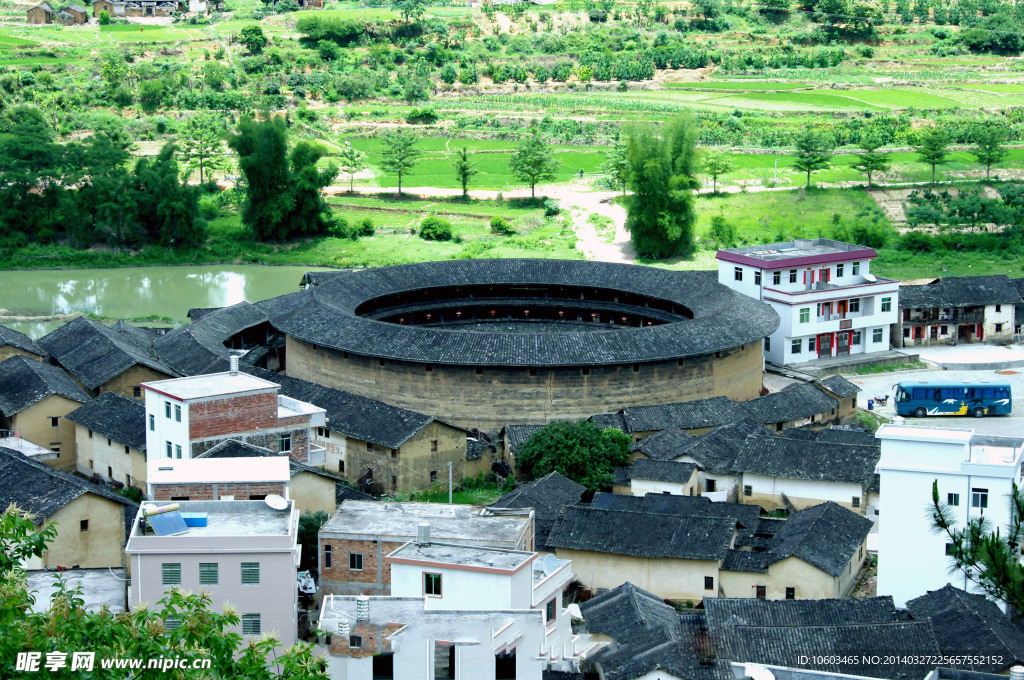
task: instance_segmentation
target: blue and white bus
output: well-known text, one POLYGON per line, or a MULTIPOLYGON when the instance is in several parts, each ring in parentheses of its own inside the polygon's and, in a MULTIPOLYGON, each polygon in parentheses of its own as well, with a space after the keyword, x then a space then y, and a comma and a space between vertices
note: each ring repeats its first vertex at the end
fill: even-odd
POLYGON ((921 417, 933 415, 964 416, 970 415, 979 418, 988 415, 1010 415, 1012 408, 1011 386, 1006 384, 970 383, 941 383, 917 382, 915 383, 900 383, 895 386, 895 402, 898 415, 921 417))

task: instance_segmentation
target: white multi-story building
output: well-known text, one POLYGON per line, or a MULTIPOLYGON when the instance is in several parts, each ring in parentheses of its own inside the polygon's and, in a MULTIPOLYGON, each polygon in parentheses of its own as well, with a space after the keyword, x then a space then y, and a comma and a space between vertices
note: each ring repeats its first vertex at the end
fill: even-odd
POLYGON ((284 648, 297 642, 297 568, 301 549, 297 544, 298 512, 290 499, 279 511, 264 501, 193 501, 180 503, 180 511, 189 524, 188 532, 178 535, 159 535, 149 528, 142 508, 134 522, 125 551, 131 575, 129 606, 133 609, 141 603, 155 605, 174 587, 196 593, 202 590, 211 595, 211 609, 220 613, 229 603, 240 616, 239 633, 248 638, 275 631, 284 648))
POLYGON ((950 583, 965 590, 973 589, 962 573, 953 571, 947 552, 950 540, 946 534, 932 530, 932 488, 937 483, 940 502, 945 503, 953 513, 960 529, 970 520, 985 516, 993 530, 998 528, 1005 533, 1010 517, 1009 499, 1014 481, 1020 478, 1022 459, 1024 455, 1024 438, 979 435, 969 430, 884 424, 875 434, 882 444, 878 469, 880 480, 877 594, 892 596, 898 608, 908 601, 950 583))
POLYGON ((329 665, 332 677, 357 680, 375 677, 414 678, 450 677, 489 680, 499 677, 541 678, 544 669, 573 670, 579 663, 569 615, 562 603, 563 591, 573 577, 571 562, 550 555, 540 560, 538 553, 431 541, 427 524, 421 524, 418 538, 405 544, 385 557, 392 574, 392 597, 325 596, 320 619, 320 630, 331 635, 329 665))
POLYGON ((890 325, 898 321, 898 282, 870 274, 870 261, 878 255, 872 248, 826 239, 798 239, 794 241, 719 250, 718 282, 741 293, 769 303, 780 316, 781 322, 777 330, 763 341, 767 361, 780 365, 799 363, 831 357, 877 352, 889 350, 890 325))

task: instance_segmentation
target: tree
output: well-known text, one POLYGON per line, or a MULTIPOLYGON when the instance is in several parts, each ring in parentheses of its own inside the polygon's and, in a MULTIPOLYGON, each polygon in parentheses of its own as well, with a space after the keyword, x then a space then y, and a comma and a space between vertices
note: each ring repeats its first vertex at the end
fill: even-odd
POLYGON ((205 182, 207 178, 206 170, 215 170, 223 156, 223 142, 224 130, 221 117, 212 113, 199 113, 193 115, 185 121, 180 135, 181 153, 187 165, 186 176, 190 176, 194 169, 199 169, 199 179, 201 184, 205 182))
POLYGON ((644 258, 660 258, 689 253, 694 249, 694 228, 696 221, 693 192, 699 185, 696 176, 698 161, 696 146, 696 125, 690 116, 685 114, 670 119, 656 131, 650 127, 634 129, 627 135, 628 184, 633 193, 626 198, 627 219, 626 225, 637 253, 644 258))
POLYGON ((228 144, 239 156, 239 167, 245 179, 246 197, 241 220, 257 238, 264 240, 285 240, 299 235, 325 232, 331 223, 329 209, 320 192, 337 177, 338 169, 334 164, 319 170, 315 165, 327 152, 320 145, 304 141, 298 142, 289 154, 287 147, 286 122, 279 117, 258 122, 245 117, 239 124, 237 134, 228 139, 228 144))
POLYGON ((111 21, 111 16, 108 10, 102 10, 99 15, 98 19, 101 26, 110 25, 111 21))
POLYGON ((1024 569, 1019 558, 1021 544, 1024 539, 1024 493, 1014 482, 1009 499, 1009 524, 1004 527, 993 527, 985 515, 970 519, 964 527, 957 527, 956 514, 946 503, 940 502, 937 479, 933 484, 931 503, 928 509, 932 518, 932 531, 946 535, 949 545, 947 552, 954 569, 963 573, 967 579, 991 597, 1007 604, 1018 612, 1024 611, 1024 569))
POLYGON ((532 132, 517 148, 510 158, 509 167, 514 177, 530 185, 531 189, 531 198, 535 198, 535 187, 538 182, 555 179, 557 171, 561 164, 554 156, 554 152, 549 143, 542 135, 539 127, 535 126, 532 132))
POLYGON ((806 187, 810 188, 810 177, 812 172, 830 167, 833 149, 821 134, 812 129, 808 128, 796 138, 795 143, 796 149, 794 167, 798 170, 806 173, 806 187))
POLYGON ((461 184, 463 198, 468 198, 468 184, 473 175, 478 174, 478 170, 476 170, 476 164, 472 163, 470 159, 470 155, 467 147, 463 146, 456 153, 453 164, 457 178, 461 184))
MULTIPOLYGON (((0 602, 5 603, 0 609, 0 657, 10 661, 4 677, 14 680, 32 680, 41 674, 48 652, 63 654, 68 666, 54 675, 93 677, 147 677, 148 671, 135 675, 102 670, 101 660, 130 658, 209 659, 211 671, 218 677, 260 680, 328 680, 324 661, 314 657, 311 644, 299 643, 285 651, 273 635, 245 641, 238 632, 241 617, 229 607, 222 614, 211 610, 211 597, 205 593, 193 594, 174 588, 155 605, 113 615, 107 608, 97 612, 86 611, 80 585, 72 587, 58 575, 56 590, 45 612, 34 611, 36 595, 28 590, 25 572, 16 562, 41 555, 54 535, 54 524, 37 533, 30 517, 13 506, 6 509, 0 517, 0 602), (14 670, 19 651, 41 653, 38 670, 14 670), (92 672, 70 669, 74 650, 94 653, 92 672)), ((157 674, 170 680, 184 680, 197 674, 191 669, 172 669, 157 674)))
POLYGON ((595 491, 606 491, 611 488, 614 468, 628 465, 630 440, 621 430, 611 428, 602 430, 587 420, 578 422, 555 421, 540 429, 521 445, 516 457, 516 464, 521 472, 537 479, 555 471, 595 491))
POLYGON ((978 132, 975 145, 970 151, 985 168, 985 180, 989 179, 991 166, 999 163, 1007 156, 1008 152, 1004 146, 1006 136, 1002 131, 993 126, 987 126, 978 132))
POLYGON ((864 137, 861 143, 863 150, 859 153, 854 154, 856 159, 852 165, 854 169, 866 175, 868 187, 872 186, 872 177, 875 172, 885 172, 890 168, 891 162, 886 152, 878 151, 881 146, 881 141, 875 136, 864 137))
POLYGON ((426 9, 424 0, 393 0, 392 5, 393 9, 401 13, 406 23, 418 22, 424 14, 426 9))
POLYGON ((398 181, 398 195, 402 194, 401 187, 403 174, 410 172, 418 161, 421 152, 415 148, 418 138, 414 133, 394 131, 385 133, 382 137, 383 145, 381 167, 385 170, 396 174, 398 181))
POLYGON ((717 193, 717 178, 729 172, 733 169, 731 160, 727 155, 721 152, 710 152, 705 156, 703 172, 713 178, 713 193, 717 193))
POLYGON ((268 40, 261 27, 255 24, 241 28, 239 42, 244 45, 251 54, 260 54, 268 42, 268 40))
POLYGON ((350 185, 349 193, 354 192, 354 175, 364 169, 366 165, 365 161, 366 155, 352 147, 346 142, 346 147, 339 153, 338 157, 340 162, 339 167, 341 171, 349 177, 350 185))
POLYGON ((175 159, 176 147, 169 143, 152 159, 142 158, 135 163, 135 186, 138 221, 146 233, 148 242, 158 240, 163 245, 169 247, 197 247, 204 241, 206 223, 199 215, 196 188, 180 182, 178 165, 175 159))
POLYGON ((318 532, 330 518, 329 514, 323 511, 307 512, 300 514, 297 532, 297 541, 301 547, 301 553, 300 570, 317 569, 318 559, 318 532))
POLYGON ((940 127, 933 127, 921 134, 918 143, 915 147, 919 160, 931 166, 931 183, 933 187, 935 183, 936 166, 949 163, 949 139, 946 133, 940 127))
POLYGON ((605 159, 602 169, 608 176, 616 187, 620 187, 625 196, 626 183, 628 176, 628 165, 626 157, 626 139, 620 135, 615 141, 613 145, 605 154, 605 159))

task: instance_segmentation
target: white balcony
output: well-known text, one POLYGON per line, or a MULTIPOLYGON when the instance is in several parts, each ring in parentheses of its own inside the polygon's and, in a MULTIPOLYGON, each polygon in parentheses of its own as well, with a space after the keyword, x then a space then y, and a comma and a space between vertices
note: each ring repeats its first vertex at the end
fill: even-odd
POLYGON ((308 464, 313 466, 318 465, 324 465, 326 462, 326 449, 327 448, 310 443, 308 450, 308 464))

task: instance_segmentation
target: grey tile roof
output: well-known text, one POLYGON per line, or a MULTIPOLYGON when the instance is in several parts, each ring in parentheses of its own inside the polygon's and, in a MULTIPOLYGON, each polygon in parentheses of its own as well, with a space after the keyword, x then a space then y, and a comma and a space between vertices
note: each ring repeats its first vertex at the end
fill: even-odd
POLYGON ((87 492, 114 501, 126 507, 126 516, 133 516, 139 506, 119 494, 68 473, 62 472, 11 449, 0 447, 0 506, 6 508, 12 503, 34 515, 34 522, 42 522, 87 492))
POLYGON ((310 343, 367 356, 440 364, 466 364, 492 366, 584 366, 669 360, 738 347, 765 337, 778 327, 779 317, 768 305, 736 293, 708 277, 639 266, 570 260, 488 259, 457 261, 443 261, 375 268, 335 277, 311 289, 308 301, 288 314, 274 317, 273 324, 289 335, 310 343), (437 286, 490 285, 557 285, 608 288, 660 299, 690 310, 694 318, 655 326, 586 333, 473 333, 384 323, 358 315, 355 310, 367 300, 437 286))
POLYGON ((338 484, 336 487, 336 504, 339 505, 348 500, 363 501, 378 501, 379 499, 371 495, 360 492, 345 484, 338 484))
POLYGON ((679 619, 677 611, 654 594, 642 589, 627 581, 622 585, 580 604, 580 608, 589 633, 600 634, 613 638, 620 645, 641 641, 650 636, 679 639, 679 619))
POLYGON ((930 284, 899 286, 899 308, 947 308, 1001 304, 1017 304, 1021 302, 1021 293, 1006 275, 955 277, 943 277, 930 284))
POLYGON ((767 565, 792 556, 810 564, 833 576, 841 575, 865 540, 873 524, 867 518, 830 501, 795 512, 783 523, 766 555, 767 565))
POLYGON ((19 355, 11 357, 0 364, 0 413, 9 417, 51 395, 56 394, 81 403, 87 403, 91 398, 65 371, 58 367, 19 355))
POLYGON ((738 474, 736 462, 742 451, 748 436, 766 431, 762 425, 748 420, 740 420, 736 422, 721 426, 684 444, 681 448, 674 450, 675 458, 690 457, 703 469, 713 474, 738 474))
POLYGON ((838 401, 811 383, 802 383, 788 386, 781 391, 769 394, 750 401, 735 403, 736 407, 746 413, 745 417, 763 424, 775 423, 808 418, 817 414, 828 413, 839 405, 838 401))
POLYGON ((337 277, 351 274, 354 270, 337 270, 335 271, 311 271, 304 274, 301 280, 300 284, 304 286, 317 286, 327 282, 337 277))
POLYGON ((504 428, 504 438, 505 444, 508 450, 514 453, 518 451, 519 447, 537 432, 544 427, 543 425, 525 424, 506 424, 504 428))
POLYGON ((588 419, 593 424, 597 427, 602 430, 611 428, 618 429, 624 432, 630 432, 624 413, 619 412, 617 413, 599 414, 595 415, 588 419))
POLYGON ((71 4, 65 9, 74 11, 85 14, 86 10, 83 6, 75 4, 71 4))
POLYGON ((942 654, 952 656, 976 656, 1002 659, 998 662, 968 666, 971 670, 997 672, 1024 661, 1024 631, 1018 626, 994 603, 982 595, 972 594, 948 584, 942 588, 907 602, 906 608, 916 620, 931 620, 942 654))
POLYGON ((880 457, 880 448, 876 445, 860 446, 787 437, 784 432, 777 435, 765 431, 748 436, 734 462, 735 469, 744 473, 780 478, 867 485, 880 457))
POLYGON ((239 370, 281 385, 280 393, 293 398, 313 404, 326 410, 327 426, 330 430, 352 438, 390 448, 398 448, 435 420, 460 430, 464 429, 424 414, 390 405, 376 400, 254 367, 242 366, 239 370))
POLYGON ((212 308, 190 308, 187 313, 187 317, 193 322, 197 321, 203 317, 222 308, 223 307, 214 307, 212 308))
POLYGON ((554 548, 573 549, 646 558, 666 558, 708 560, 721 560, 725 555, 735 531, 735 522, 728 518, 666 515, 619 510, 608 510, 586 507, 569 507, 564 509, 548 536, 547 544, 554 548))
POLYGON ((717 648, 724 657, 735 658, 730 642, 729 631, 736 627, 813 627, 894 623, 900 620, 891 596, 882 597, 810 600, 761 600, 750 598, 706 598, 703 603, 709 629, 717 648))
POLYGON ((0 325, 0 346, 9 345, 22 350, 28 352, 44 357, 47 353, 25 334, 10 328, 0 325))
POLYGON ((235 305, 211 311, 190 323, 156 339, 152 345, 162 360, 184 375, 193 375, 226 370, 230 353, 223 343, 233 336, 245 330, 269 321, 269 316, 260 308, 247 302, 242 302, 235 305))
POLYGON ((749 532, 754 530, 760 522, 760 507, 753 505, 712 502, 707 497, 695 496, 695 497, 654 493, 649 493, 643 496, 635 496, 607 493, 597 493, 589 506, 601 509, 656 514, 669 514, 678 516, 725 517, 749 532))
POLYGON ((661 430, 671 428, 692 429, 718 426, 735 420, 742 417, 734 403, 726 397, 714 397, 706 399, 647 406, 630 407, 623 410, 630 433, 661 430))
POLYGON ((819 385, 838 397, 842 398, 854 396, 862 390, 859 387, 842 376, 838 374, 814 381, 819 385))
POLYGON ((113 328, 83 317, 77 317, 43 337, 37 342, 49 355, 89 389, 94 390, 136 365, 142 365, 170 377, 176 377, 177 373, 169 366, 156 358, 147 340, 140 341, 140 335, 125 323, 113 328))
POLYGON ((502 496, 489 506, 496 508, 533 508, 535 513, 535 543, 538 549, 546 550, 548 536, 563 507, 578 503, 586 490, 585 487, 567 478, 556 471, 549 474, 542 478, 525 484, 502 496))
POLYGON ((671 428, 659 431, 632 444, 629 449, 630 453, 638 452, 653 460, 673 460, 680 455, 676 452, 681 448, 691 444, 694 438, 684 430, 677 428, 671 428))
POLYGON ((697 467, 694 463, 641 459, 637 459, 629 468, 629 479, 634 480, 644 480, 683 484, 689 482, 697 467))
POLYGON ((146 450, 146 420, 145 407, 141 402, 110 392, 105 392, 73 411, 66 416, 69 420, 113 441, 143 452, 146 450))

